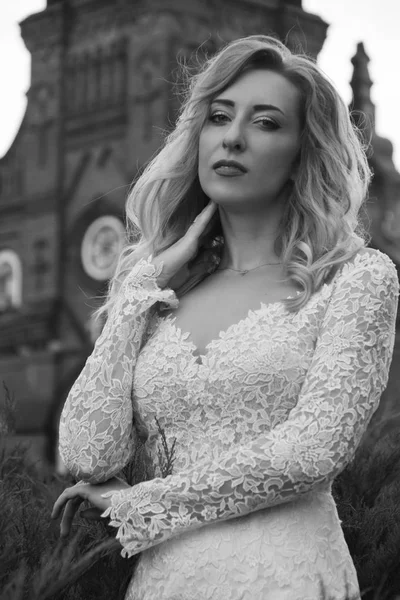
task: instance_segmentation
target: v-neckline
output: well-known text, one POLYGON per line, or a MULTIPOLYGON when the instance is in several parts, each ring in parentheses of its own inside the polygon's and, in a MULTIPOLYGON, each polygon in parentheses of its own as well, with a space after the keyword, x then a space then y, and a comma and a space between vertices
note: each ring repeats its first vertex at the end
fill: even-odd
MULTIPOLYGON (((233 331, 241 326, 248 320, 253 317, 257 317, 268 309, 268 314, 276 309, 280 309, 285 307, 285 300, 293 298, 293 295, 286 298, 275 302, 269 303, 260 302, 259 308, 255 309, 249 309, 244 317, 238 321, 232 324, 226 329, 220 331, 217 337, 213 339, 206 345, 204 354, 200 354, 197 347, 192 340, 190 332, 183 332, 176 324, 176 314, 174 317, 171 312, 165 316, 158 313, 158 317, 161 321, 170 325, 177 333, 181 341, 184 341, 190 348, 190 352, 196 363, 200 367, 204 367, 208 361, 211 350, 213 346, 217 345, 233 331)), ((334 283, 343 269, 349 263, 345 263, 335 273, 329 282, 324 282, 316 293, 315 291, 306 304, 301 310, 309 306, 316 298, 323 297, 326 289, 333 287, 334 283)), ((296 293, 297 295, 303 292, 298 290, 296 293)), ((357 253, 356 260, 360 257, 357 253)), ((299 312, 294 313, 295 317, 299 312)))
MULTIPOLYGON (((176 321, 177 315, 173 316, 171 313, 166 316, 159 315, 161 320, 168 323, 177 333, 180 339, 190 346, 191 355, 195 358, 195 362, 200 366, 205 366, 211 351, 211 347, 219 343, 230 334, 241 326, 252 317, 258 317, 265 309, 272 310, 272 309, 284 307, 284 300, 280 300, 275 302, 269 303, 260 302, 259 308, 255 309, 250 308, 245 316, 238 321, 230 325, 224 330, 219 331, 218 336, 212 339, 206 344, 204 354, 200 354, 199 350, 193 341, 191 332, 183 332, 181 328, 176 325, 176 321)), ((296 295, 300 294, 301 292, 297 290, 296 295)), ((293 298, 293 296, 289 296, 285 299, 293 298)))

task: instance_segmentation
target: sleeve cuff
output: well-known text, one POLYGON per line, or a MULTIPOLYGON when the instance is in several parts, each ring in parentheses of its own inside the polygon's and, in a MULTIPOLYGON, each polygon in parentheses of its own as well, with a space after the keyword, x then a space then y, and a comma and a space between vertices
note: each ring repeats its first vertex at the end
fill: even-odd
POLYGON ((122 546, 121 557, 128 558, 142 551, 149 544, 149 528, 144 519, 135 508, 140 502, 142 496, 147 495, 141 488, 140 484, 128 490, 110 491, 100 495, 105 498, 111 497, 111 506, 106 509, 100 516, 103 518, 110 517, 109 525, 118 528, 116 538, 122 546), (129 499, 126 497, 128 491, 129 499))
POLYGON ((163 303, 167 306, 163 309, 170 308, 177 308, 179 304, 179 300, 174 290, 168 287, 160 288, 157 282, 157 277, 162 271, 164 264, 162 261, 157 268, 152 262, 153 254, 146 258, 142 258, 137 262, 124 281, 124 285, 135 289, 135 301, 142 302, 150 297, 155 301, 163 303))

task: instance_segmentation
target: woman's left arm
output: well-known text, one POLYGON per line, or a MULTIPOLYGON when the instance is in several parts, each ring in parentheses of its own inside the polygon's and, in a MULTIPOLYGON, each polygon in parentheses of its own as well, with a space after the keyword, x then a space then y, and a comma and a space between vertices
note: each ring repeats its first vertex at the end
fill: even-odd
POLYGON ((130 556, 190 529, 198 528, 219 520, 226 520, 289 501, 309 492, 317 485, 335 478, 352 458, 364 432, 379 403, 380 397, 387 384, 394 345, 399 286, 396 269, 389 257, 377 251, 366 251, 344 266, 335 284, 320 330, 313 358, 296 405, 285 422, 251 442, 236 446, 219 456, 218 460, 204 460, 183 472, 141 483, 129 489, 105 494, 111 498, 111 505, 101 516, 110 518, 110 524, 118 528, 117 537, 123 547, 122 556, 130 556))

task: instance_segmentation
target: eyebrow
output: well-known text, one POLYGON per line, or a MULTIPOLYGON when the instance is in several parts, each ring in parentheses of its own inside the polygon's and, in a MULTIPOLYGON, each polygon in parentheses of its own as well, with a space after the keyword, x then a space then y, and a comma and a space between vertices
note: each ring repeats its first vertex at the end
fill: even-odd
MULTIPOLYGON (((253 106, 253 110, 255 111, 270 110, 276 111, 280 113, 284 116, 284 112, 279 108, 271 104, 258 104, 253 106)), ((225 99, 220 99, 216 98, 218 99, 213 100, 211 104, 215 103, 219 103, 230 107, 234 107, 236 103, 231 100, 225 99)))

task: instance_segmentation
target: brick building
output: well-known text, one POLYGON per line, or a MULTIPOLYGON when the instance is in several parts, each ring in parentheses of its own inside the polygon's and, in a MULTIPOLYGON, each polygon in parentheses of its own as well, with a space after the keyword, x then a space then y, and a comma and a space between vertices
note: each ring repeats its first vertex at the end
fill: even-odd
MULTIPOLYGON (((0 375, 17 399, 17 431, 27 435, 45 431, 54 436, 58 414, 70 387, 84 365, 96 335, 89 318, 106 286, 124 237, 124 206, 130 182, 160 146, 162 132, 171 128, 179 101, 173 88, 178 59, 188 59, 200 45, 199 53, 211 53, 223 43, 249 34, 276 34, 292 48, 303 48, 316 58, 326 37, 327 25, 320 17, 305 12, 298 0, 48 0, 46 9, 23 20, 20 33, 32 57, 31 80, 26 111, 17 135, 0 163, 0 375)), ((361 44, 354 59, 354 107, 369 115, 373 152, 371 161, 375 174, 368 210, 374 246, 389 254, 395 262, 400 263, 400 219, 399 196, 400 176, 393 166, 391 143, 375 135, 367 57, 361 44)), ((385 397, 384 408, 397 406, 397 387, 394 373, 385 397)), ((395 364, 400 362, 397 350, 395 364)))

